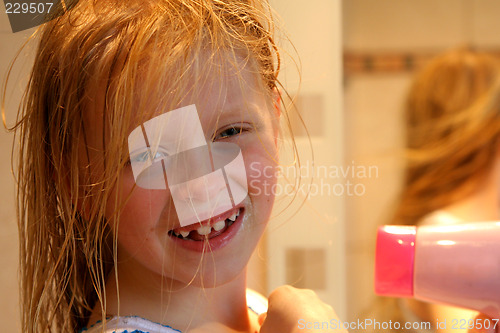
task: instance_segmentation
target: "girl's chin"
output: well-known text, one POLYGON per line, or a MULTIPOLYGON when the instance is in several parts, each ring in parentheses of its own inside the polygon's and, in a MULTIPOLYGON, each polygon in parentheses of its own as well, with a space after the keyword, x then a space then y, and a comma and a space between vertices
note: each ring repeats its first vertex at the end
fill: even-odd
POLYGON ((185 288, 193 287, 196 288, 216 288, 224 285, 244 275, 247 261, 242 258, 238 258, 238 260, 225 261, 214 262, 208 255, 198 266, 184 267, 176 266, 173 271, 174 277, 170 277, 162 284, 173 291, 181 291, 185 288))

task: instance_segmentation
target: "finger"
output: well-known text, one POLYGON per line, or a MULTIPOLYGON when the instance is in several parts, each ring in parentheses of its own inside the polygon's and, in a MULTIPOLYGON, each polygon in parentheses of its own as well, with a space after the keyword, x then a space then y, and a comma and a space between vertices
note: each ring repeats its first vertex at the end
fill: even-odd
POLYGON ((262 325, 267 316, 267 312, 265 313, 263 313, 259 315, 258 320, 259 325, 263 326, 262 325))

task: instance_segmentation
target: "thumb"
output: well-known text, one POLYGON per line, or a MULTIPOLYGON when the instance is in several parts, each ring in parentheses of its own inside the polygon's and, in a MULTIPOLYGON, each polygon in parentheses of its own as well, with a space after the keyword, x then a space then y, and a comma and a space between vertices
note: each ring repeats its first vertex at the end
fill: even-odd
POLYGON ((260 314, 258 318, 258 321, 259 325, 263 326, 262 325, 267 316, 267 312, 260 314))

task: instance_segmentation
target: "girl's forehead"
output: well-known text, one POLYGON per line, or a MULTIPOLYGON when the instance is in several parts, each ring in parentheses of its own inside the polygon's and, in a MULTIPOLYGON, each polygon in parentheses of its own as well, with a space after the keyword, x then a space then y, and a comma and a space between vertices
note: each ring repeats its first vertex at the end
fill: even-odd
POLYGON ((234 116, 249 113, 253 114, 267 108, 270 95, 258 73, 249 62, 239 57, 238 63, 232 63, 208 66, 205 71, 201 70, 193 70, 179 86, 168 85, 169 79, 163 80, 166 84, 165 89, 151 98, 147 98, 148 91, 142 92, 143 88, 139 85, 136 103, 144 105, 145 100, 150 101, 149 110, 137 107, 134 121, 137 125, 156 116, 187 105, 196 105, 201 120, 205 122, 217 120, 221 116, 234 116))
MULTIPOLYGON (((105 119, 122 118, 126 135, 145 122, 161 114, 189 105, 195 105, 204 128, 217 123, 221 117, 226 117, 254 119, 261 118, 266 109, 270 107, 270 93, 262 78, 255 61, 245 54, 237 52, 222 52, 216 57, 204 52, 197 57, 192 59, 189 67, 181 78, 174 75, 167 70, 160 74, 158 69, 162 67, 160 57, 154 57, 146 61, 132 81, 132 89, 119 88, 118 82, 123 82, 130 79, 124 71, 112 74, 113 80, 110 84, 104 77, 91 83, 87 88, 87 94, 86 120, 92 128, 102 133, 103 128, 105 119)), ((180 71, 173 71, 176 75, 180 71)))

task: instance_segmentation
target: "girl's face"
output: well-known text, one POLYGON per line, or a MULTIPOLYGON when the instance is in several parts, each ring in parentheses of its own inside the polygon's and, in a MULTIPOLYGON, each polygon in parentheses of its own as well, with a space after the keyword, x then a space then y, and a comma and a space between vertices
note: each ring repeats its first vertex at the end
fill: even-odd
MULTIPOLYGON (((119 272, 149 272, 155 276, 162 277, 184 285, 191 283, 208 287, 222 284, 235 278, 245 267, 263 232, 271 212, 274 196, 269 190, 276 181, 273 172, 268 172, 276 166, 279 109, 277 101, 270 100, 269 94, 263 91, 254 74, 242 63, 243 70, 236 75, 226 75, 223 79, 214 73, 206 75, 208 79, 201 82, 209 82, 195 94, 189 94, 181 106, 196 104, 206 141, 227 142, 236 144, 241 149, 247 177, 248 195, 240 204, 221 214, 201 222, 190 226, 181 228, 170 189, 145 189, 136 185, 130 164, 122 170, 119 183, 113 188, 106 210, 106 215, 110 220, 117 206, 123 206, 115 227, 118 241, 118 262, 119 272), (116 194, 120 199, 115 202, 116 194)), ((99 147, 101 140, 98 132, 102 129, 97 112, 90 112, 89 122, 88 145, 99 147)), ((161 107, 151 118, 167 112, 161 107)), ((89 149, 91 159, 98 159, 99 155, 92 156, 94 149, 89 149)))

